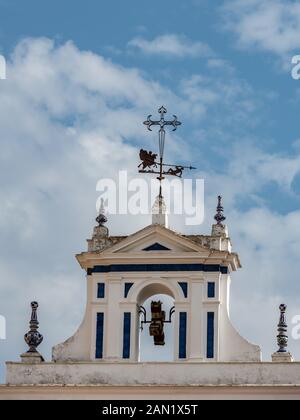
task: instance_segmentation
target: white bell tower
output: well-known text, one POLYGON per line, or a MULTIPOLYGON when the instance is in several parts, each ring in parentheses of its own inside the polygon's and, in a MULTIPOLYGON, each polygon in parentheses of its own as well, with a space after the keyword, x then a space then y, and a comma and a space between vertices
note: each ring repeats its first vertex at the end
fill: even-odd
MULTIPOLYGON (((231 244, 224 221, 223 210, 220 196, 211 235, 181 235, 167 228, 153 216, 153 223, 140 231, 126 237, 110 236, 108 230, 104 225, 106 218, 103 213, 103 208, 97 219, 99 225, 95 227, 92 239, 88 241, 88 251, 77 255, 78 261, 86 273, 88 299, 84 321, 75 335, 62 344, 53 348, 53 361, 110 361, 121 362, 127 360, 138 363, 139 357, 139 332, 141 317, 140 310, 146 300, 152 296, 159 294, 166 294, 174 299, 174 312, 172 319, 174 326, 174 361, 190 362, 221 361, 260 361, 261 355, 259 347, 249 343, 239 335, 230 322, 229 313, 230 273, 241 267, 238 255, 231 250, 231 244)), ((146 319, 151 320, 151 313, 146 315, 146 319)))

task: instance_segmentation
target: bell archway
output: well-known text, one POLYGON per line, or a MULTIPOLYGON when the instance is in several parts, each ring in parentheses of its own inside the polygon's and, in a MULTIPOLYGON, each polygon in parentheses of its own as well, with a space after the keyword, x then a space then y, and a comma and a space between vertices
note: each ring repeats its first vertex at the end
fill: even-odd
POLYGON ((174 300, 171 296, 163 294, 149 296, 140 308, 138 331, 139 341, 139 347, 138 362, 151 362, 156 361, 160 362, 165 361, 174 361, 174 337, 175 309, 174 300))
POLYGON ((184 296, 178 282, 172 282, 168 279, 148 279, 143 282, 133 285, 132 289, 128 295, 128 300, 136 307, 134 327, 132 333, 132 342, 135 343, 133 356, 136 361, 173 361, 178 359, 178 351, 179 341, 177 331, 179 328, 179 320, 177 315, 176 306, 184 301, 184 296))

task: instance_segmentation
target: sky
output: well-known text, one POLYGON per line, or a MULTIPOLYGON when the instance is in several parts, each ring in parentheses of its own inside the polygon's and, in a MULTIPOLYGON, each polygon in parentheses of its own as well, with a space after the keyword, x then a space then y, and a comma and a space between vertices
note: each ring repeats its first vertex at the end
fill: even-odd
MULTIPOLYGON (((166 153, 170 159, 197 166, 194 178, 205 178, 205 221, 199 226, 185 226, 182 219, 170 216, 170 227, 183 233, 210 234, 217 194, 222 194, 228 226, 234 249, 240 256, 243 268, 233 275, 231 294, 231 320, 244 337, 261 346, 264 360, 269 360, 276 348, 276 330, 279 303, 288 304, 289 348, 296 358, 300 359, 300 341, 291 338, 292 318, 300 313, 299 257, 300 253, 300 150, 299 122, 300 82, 291 77, 291 58, 300 53, 300 3, 289 0, 238 0, 216 1, 201 0, 152 2, 132 1, 75 1, 0 0, 0 53, 6 58, 7 78, 0 81, 0 233, 0 315, 5 316, 7 324, 7 340, 0 340, 0 382, 4 382, 4 360, 16 360, 27 349, 22 337, 28 329, 31 300, 39 300, 40 331, 45 337, 39 351, 49 360, 51 356, 51 347, 72 335, 79 325, 83 316, 86 296, 85 277, 73 255, 86 249, 86 238, 90 237, 95 223, 98 179, 116 176, 120 169, 127 170, 132 177, 136 176, 139 147, 153 147, 156 137, 145 130, 142 122, 148 114, 155 114, 158 106, 165 105, 170 115, 176 114, 183 124, 176 132, 167 135, 166 153)), ((108 223, 111 234, 130 234, 150 223, 150 216, 111 216, 108 223)))

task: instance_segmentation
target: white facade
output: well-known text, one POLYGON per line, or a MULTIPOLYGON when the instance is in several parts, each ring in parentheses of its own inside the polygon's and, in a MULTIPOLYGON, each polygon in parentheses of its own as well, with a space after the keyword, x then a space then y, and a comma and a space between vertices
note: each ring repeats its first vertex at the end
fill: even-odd
POLYGON ((89 251, 76 255, 81 267, 87 271, 87 302, 85 318, 76 334, 65 342, 53 347, 53 360, 57 362, 70 361, 128 361, 139 362, 139 306, 152 296, 158 294, 166 294, 173 298, 175 307, 174 321, 174 361, 197 362, 213 361, 220 362, 261 361, 260 347, 251 344, 239 335, 230 322, 229 313, 230 273, 240 267, 239 256, 231 251, 231 246, 225 227, 214 225, 212 236, 186 236, 180 235, 158 224, 153 224, 126 238, 108 237, 108 231, 103 226, 95 228, 93 238, 89 243, 89 251), (130 340, 124 341, 124 314, 130 314, 130 340), (97 344, 97 314, 101 314, 101 337, 97 344), (102 290, 102 297, 98 297, 99 283, 102 290), (213 296, 209 297, 209 288, 213 289, 213 296), (124 291, 131 285, 128 294, 124 291))
POLYGON ((123 362, 61 362, 55 363, 45 362, 34 365, 23 363, 8 363, 7 384, 14 386, 22 384, 27 385, 35 384, 40 385, 99 385, 124 386, 132 387, 136 385, 161 386, 179 386, 183 387, 196 386, 249 386, 254 385, 259 386, 274 385, 297 386, 300 392, 300 363, 244 362, 231 362, 227 363, 215 362, 188 363, 184 362, 149 362, 145 363, 123 362), (24 382, 19 382, 21 377, 24 382))

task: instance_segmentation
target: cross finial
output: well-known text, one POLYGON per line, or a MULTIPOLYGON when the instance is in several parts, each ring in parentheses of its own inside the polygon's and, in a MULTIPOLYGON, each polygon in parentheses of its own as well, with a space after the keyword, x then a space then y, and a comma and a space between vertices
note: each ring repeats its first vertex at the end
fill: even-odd
POLYGON ((226 218, 223 213, 224 210, 222 204, 222 196, 219 195, 218 198, 218 202, 216 210, 217 212, 214 218, 216 221, 218 225, 222 225, 222 224, 226 219, 226 218))
POLYGON ((96 222, 100 225, 98 226, 103 226, 107 221, 107 217, 105 215, 104 200, 105 199, 101 198, 101 203, 98 216, 96 218, 96 222))
POLYGON ((152 114, 148 115, 147 120, 142 124, 146 125, 149 131, 152 131, 151 128, 152 125, 159 125, 160 129, 164 131, 164 126, 169 125, 173 126, 173 130, 174 132, 177 128, 177 127, 181 125, 181 124, 180 120, 179 122, 176 115, 173 115, 174 119, 169 121, 168 121, 164 119, 164 115, 167 113, 167 109, 163 106, 162 106, 157 110, 161 117, 160 120, 151 120, 152 114))
POLYGON ((158 154, 142 149, 140 151, 140 156, 141 162, 138 167, 140 173, 144 173, 157 174, 160 185, 159 197, 162 198, 161 184, 165 177, 166 176, 175 176, 181 178, 183 173, 184 169, 195 169, 194 167, 164 163, 165 131, 165 126, 172 126, 174 132, 181 123, 174 114, 173 116, 173 120, 166 120, 165 117, 167 110, 163 105, 157 110, 160 115, 160 120, 151 120, 152 114, 148 115, 147 119, 143 123, 149 131, 152 131, 152 126, 159 126, 159 161, 158 158, 158 154))
POLYGON ((147 120, 142 124, 146 125, 149 131, 152 131, 151 127, 154 125, 158 125, 160 127, 159 132, 159 150, 161 162, 162 163, 163 156, 164 152, 165 136, 165 126, 173 126, 173 130, 174 132, 177 128, 177 127, 181 125, 181 124, 180 120, 179 122, 176 115, 173 115, 174 119, 169 121, 164 119, 164 115, 167 113, 167 109, 163 106, 161 106, 158 110, 159 115, 160 113, 160 120, 153 120, 151 119, 152 115, 148 115, 147 120))

